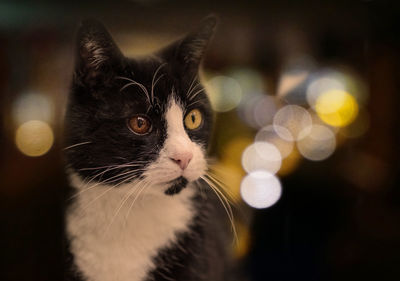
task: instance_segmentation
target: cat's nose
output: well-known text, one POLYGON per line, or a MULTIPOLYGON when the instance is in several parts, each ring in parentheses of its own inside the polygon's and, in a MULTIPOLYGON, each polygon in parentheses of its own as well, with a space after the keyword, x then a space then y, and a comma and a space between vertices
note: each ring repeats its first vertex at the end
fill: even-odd
POLYGON ((176 154, 169 158, 178 165, 182 170, 186 169, 189 164, 189 163, 193 157, 193 153, 191 152, 182 152, 176 154))

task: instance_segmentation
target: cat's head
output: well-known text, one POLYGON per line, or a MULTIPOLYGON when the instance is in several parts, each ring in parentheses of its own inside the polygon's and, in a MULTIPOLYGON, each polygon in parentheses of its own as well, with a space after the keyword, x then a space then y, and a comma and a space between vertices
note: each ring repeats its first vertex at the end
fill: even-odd
POLYGON ((144 181, 167 194, 177 193, 189 182, 195 181, 207 171, 206 155, 212 124, 212 114, 209 101, 198 77, 199 67, 216 24, 216 18, 211 16, 205 19, 198 29, 154 54, 140 58, 128 58, 124 56, 102 24, 93 20, 83 22, 78 33, 76 64, 66 119, 66 153, 69 169, 85 181, 100 182, 112 186, 116 186, 135 181, 144 181))

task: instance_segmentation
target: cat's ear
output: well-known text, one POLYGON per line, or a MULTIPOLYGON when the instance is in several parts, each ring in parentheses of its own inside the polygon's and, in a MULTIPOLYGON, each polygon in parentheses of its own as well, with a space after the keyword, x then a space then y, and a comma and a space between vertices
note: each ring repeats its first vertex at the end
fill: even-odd
POLYGON ((183 38, 175 42, 168 46, 159 53, 166 60, 174 60, 178 62, 186 71, 189 70, 197 71, 200 64, 203 58, 208 45, 211 38, 214 33, 217 22, 217 16, 211 15, 206 17, 195 30, 187 35, 183 38))
POLYGON ((89 87, 94 87, 100 83, 107 82, 107 78, 111 77, 110 73, 113 69, 113 67, 121 61, 122 55, 111 36, 106 29, 103 24, 95 20, 83 20, 78 31, 77 38, 75 74, 75 81, 89 87))

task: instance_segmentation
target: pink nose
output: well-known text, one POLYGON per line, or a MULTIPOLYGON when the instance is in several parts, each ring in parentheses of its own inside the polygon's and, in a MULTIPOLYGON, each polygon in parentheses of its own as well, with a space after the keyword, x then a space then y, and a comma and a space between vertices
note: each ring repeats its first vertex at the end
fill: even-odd
POLYGON ((193 153, 191 152, 181 152, 183 153, 179 153, 169 158, 178 165, 182 170, 186 169, 193 156, 193 153))

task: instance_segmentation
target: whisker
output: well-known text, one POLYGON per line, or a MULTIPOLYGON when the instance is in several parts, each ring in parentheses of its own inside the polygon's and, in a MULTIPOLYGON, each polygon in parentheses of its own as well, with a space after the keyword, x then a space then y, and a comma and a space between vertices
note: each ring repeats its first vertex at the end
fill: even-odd
POLYGON ((154 88, 159 80, 164 76, 164 74, 160 75, 160 77, 155 81, 154 81, 156 76, 161 68, 167 64, 165 63, 164 63, 160 65, 155 72, 152 79, 151 94, 151 101, 153 105, 154 101, 154 88))
POLYGON ((207 178, 213 183, 216 190, 222 197, 225 201, 233 218, 233 212, 231 206, 231 204, 235 206, 235 207, 239 207, 239 205, 233 200, 233 196, 232 195, 228 193, 223 193, 227 191, 226 190, 222 188, 222 186, 218 184, 215 180, 209 177, 209 175, 206 175, 207 178), (221 187, 222 190, 221 190, 217 187, 221 187))
MULTIPOLYGON (((101 167, 91 168, 83 168, 78 171, 91 170, 101 170, 105 168, 106 168, 106 170, 102 171, 97 174, 96 174, 90 178, 86 178, 85 181, 88 180, 90 180, 86 183, 88 184, 91 182, 96 178, 100 176, 100 178, 107 172, 117 169, 132 167, 140 167, 141 165, 141 164, 133 162, 129 162, 124 164, 110 165, 101 167)), ((140 169, 135 169, 138 170, 143 170, 142 168, 140 169)))
POLYGON ((87 141, 85 142, 79 143, 72 145, 71 145, 67 147, 63 148, 63 150, 67 150, 78 146, 92 143, 91 141, 87 141))
POLYGON ((218 185, 215 184, 215 182, 211 181, 211 179, 207 177, 207 174, 205 179, 203 176, 203 180, 208 179, 207 183, 213 187, 214 187, 216 192, 222 197, 227 205, 227 206, 232 217, 233 217, 233 212, 230 205, 230 201, 226 198, 225 194, 220 190, 219 191, 218 185))
POLYGON ((106 191, 105 191, 98 196, 87 204, 83 209, 84 210, 85 210, 90 206, 88 205, 94 204, 92 203, 96 201, 100 198, 105 194, 111 190, 125 183, 127 182, 125 181, 128 181, 134 177, 126 177, 128 178, 123 181, 106 189, 106 191))
POLYGON ((152 104, 151 101, 150 96, 145 86, 142 84, 138 82, 126 77, 118 76, 117 79, 120 79, 125 80, 130 82, 123 86, 120 90, 120 92, 124 90, 126 88, 133 85, 139 86, 143 92, 146 96, 148 100, 149 103, 152 104))
MULTIPOLYGON (((83 189, 71 196, 68 200, 71 200, 76 197, 87 191, 91 190, 101 184, 108 184, 116 182, 120 180, 123 180, 128 178, 132 176, 134 174, 130 174, 126 175, 118 175, 121 176, 113 180, 108 180, 97 183, 88 187, 84 187, 84 189, 83 189)), ((114 187, 113 185, 112 187, 114 187)))
POLYGON ((133 206, 137 199, 140 195, 146 188, 150 186, 151 185, 147 182, 144 182, 143 185, 135 197, 130 205, 130 207, 129 207, 127 212, 126 219, 129 217, 129 214, 133 206))
MULTIPOLYGON (((142 165, 142 163, 135 161, 126 163, 122 164, 119 164, 103 166, 96 167, 84 168, 79 169, 79 171, 92 170, 98 170, 106 168, 114 167, 118 167, 126 165, 138 166, 142 165)), ((144 160, 143 163, 146 163, 144 160)))
MULTIPOLYGON (((121 168, 131 167, 133 166, 127 165, 121 165, 117 166, 111 167, 97 174, 90 178, 89 179, 85 186, 87 186, 98 177, 100 176, 100 180, 99 183, 103 183, 103 181, 101 181, 102 176, 106 173, 113 170, 121 168)), ((111 177, 106 180, 108 180, 112 179, 122 174, 118 174, 116 175, 111 177)), ((135 170, 131 170, 127 172, 131 172, 140 170, 142 169, 137 169, 135 170)))
POLYGON ((195 100, 197 101, 192 102, 186 106, 188 107, 192 106, 197 103, 200 103, 204 100, 201 99, 199 100, 195 100))
POLYGON ((201 176, 200 178, 204 180, 207 184, 214 192, 221 203, 221 204, 225 210, 226 213, 231 224, 232 229, 236 243, 238 243, 238 237, 235 225, 233 214, 232 210, 229 204, 229 202, 225 201, 225 202, 223 201, 226 200, 227 200, 224 196, 218 189, 214 184, 205 177, 201 176))
POLYGON ((87 202, 86 206, 82 209, 85 210, 92 204, 100 198, 105 194, 109 192, 110 190, 114 188, 114 186, 112 186, 108 188, 103 192, 99 195, 97 196, 92 200, 88 203, 87 202))
POLYGON ((196 74, 193 78, 188 90, 186 94, 186 95, 188 98, 192 90, 192 86, 193 86, 196 80, 197 76, 196 74))
POLYGON ((105 231, 106 234, 113 223, 118 214, 125 203, 130 197, 132 195, 137 191, 137 188, 132 188, 132 191, 128 192, 126 196, 122 199, 122 201, 119 205, 119 206, 111 219, 111 220, 105 231))
MULTIPOLYGON (((193 94, 189 97, 189 101, 194 99, 197 95, 206 90, 203 88, 199 90, 193 94)), ((198 85, 200 85, 199 83, 198 85)))
POLYGON ((204 189, 203 185, 201 185, 199 181, 196 181, 195 183, 199 189, 200 190, 200 194, 203 199, 207 199, 207 194, 205 192, 205 187, 204 189))
MULTIPOLYGON (((135 170, 131 170, 123 172, 119 174, 113 176, 103 181, 100 181, 93 185, 95 185, 96 186, 100 184, 106 184, 110 182, 118 181, 119 180, 121 176, 127 175, 131 175, 136 176, 140 174, 140 172, 146 171, 143 169, 137 169, 135 170)), ((89 186, 87 185, 91 182, 89 181, 85 186, 89 186)))
POLYGON ((231 204, 238 205, 236 202, 236 197, 230 189, 219 179, 218 178, 216 174, 214 174, 210 171, 208 171, 206 175, 210 180, 211 180, 217 185, 221 187, 222 191, 226 193, 225 195, 226 195, 231 203, 231 204))

